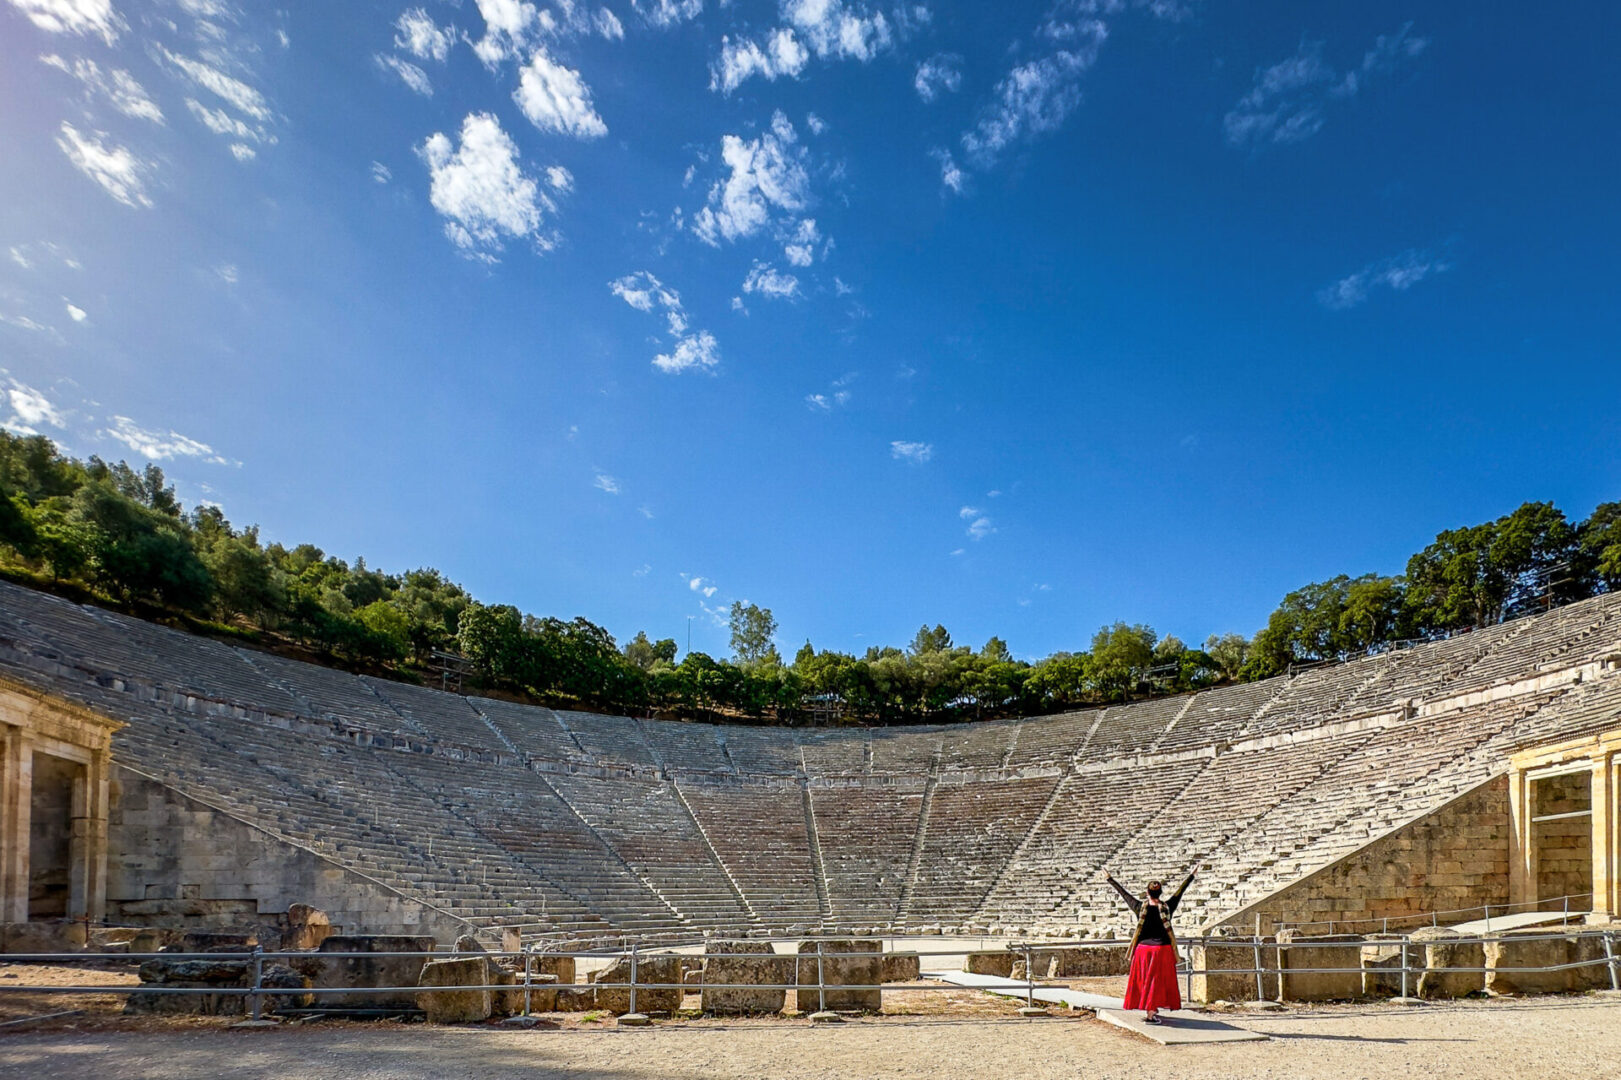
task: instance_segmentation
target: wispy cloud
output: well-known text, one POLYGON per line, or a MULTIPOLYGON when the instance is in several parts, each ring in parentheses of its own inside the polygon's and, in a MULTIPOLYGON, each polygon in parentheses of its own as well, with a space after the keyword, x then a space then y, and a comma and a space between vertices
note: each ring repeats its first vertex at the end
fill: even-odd
POLYGON ((720 57, 711 66, 711 88, 728 94, 749 78, 758 77, 769 80, 800 75, 810 59, 868 61, 893 46, 897 29, 882 12, 840 0, 782 0, 780 11, 784 24, 771 29, 760 39, 723 37, 720 57))
POLYGON ((449 26, 440 28, 422 7, 409 9, 400 15, 396 23, 395 45, 419 59, 444 62, 455 40, 455 30, 449 26))
POLYGON ((954 93, 959 89, 961 82, 961 57, 951 54, 937 54, 917 64, 913 82, 915 91, 924 102, 932 102, 945 93, 954 93))
POLYGON ((160 107, 154 102, 145 89, 128 71, 116 68, 104 70, 93 60, 81 57, 70 62, 53 53, 39 57, 42 62, 75 78, 84 88, 87 99, 103 99, 121 114, 163 125, 164 116, 160 107))
POLYGON ((807 206, 810 196, 808 154, 789 119, 780 111, 776 111, 768 129, 753 140, 729 134, 722 138, 721 158, 730 174, 710 187, 705 205, 692 216, 692 231, 712 247, 750 237, 774 226, 791 240, 798 229, 799 212, 807 206))
POLYGON ((446 220, 444 227, 447 237, 466 256, 493 263, 507 240, 529 238, 543 251, 552 245, 541 233, 543 209, 552 209, 549 199, 540 191, 536 180, 522 172, 517 147, 492 113, 467 114, 461 129, 459 147, 444 133, 435 133, 424 142, 419 152, 430 172, 430 203, 446 220))
POLYGON ((639 271, 609 282, 610 290, 637 311, 664 314, 668 334, 675 344, 671 352, 655 355, 652 362, 655 368, 668 374, 678 374, 692 371, 712 373, 720 362, 719 344, 708 330, 691 331, 687 314, 678 293, 647 271, 639 271))
POLYGON ((607 134, 608 128, 594 106, 591 92, 578 71, 558 63, 542 48, 537 48, 521 72, 519 86, 512 96, 526 117, 540 130, 582 138, 598 138, 607 134))
POLYGON ((1357 306, 1368 300, 1371 293, 1382 288, 1403 292, 1425 279, 1452 269, 1451 263, 1429 251, 1411 249, 1389 258, 1378 260, 1318 291, 1317 298, 1322 305, 1332 310, 1346 310, 1357 306))
POLYGON ((1356 66, 1342 72, 1323 60, 1323 42, 1302 40, 1294 55, 1256 72, 1253 87, 1223 119, 1227 142, 1234 147, 1297 143, 1313 136, 1325 125, 1328 108, 1356 96, 1371 79, 1390 74, 1425 50, 1429 40, 1411 35, 1411 22, 1389 35, 1381 35, 1356 66))
POLYGON ((892 458, 914 465, 920 465, 929 461, 933 457, 934 449, 932 445, 925 442, 897 440, 890 443, 892 458))
POLYGON ((981 509, 970 506, 963 506, 959 512, 959 518, 966 523, 966 534, 975 541, 981 540, 996 531, 993 522, 981 509))
POLYGON ((10 0, 11 5, 22 12, 37 28, 48 32, 100 37, 110 47, 127 25, 114 8, 111 0, 10 0))
POLYGON ((611 475, 604 472, 599 471, 595 473, 593 486, 607 494, 618 496, 621 492, 621 487, 617 479, 611 475))
POLYGON ((1015 67, 995 86, 990 103, 982 109, 977 123, 962 135, 962 146, 969 159, 981 167, 988 167, 1009 145, 1026 138, 1058 129, 1081 100, 1080 77, 1093 66, 1108 34, 1103 22, 1094 20, 1079 25, 1067 47, 1015 67))
POLYGON ((756 261, 742 284, 743 293, 756 294, 768 299, 780 299, 795 300, 801 297, 800 283, 797 277, 792 274, 782 272, 763 262, 756 261))
POLYGON ((374 60, 381 69, 395 73, 405 85, 414 92, 422 96, 429 97, 433 95, 432 83, 426 72, 418 65, 389 54, 376 54, 374 60))
POLYGON ((73 166, 95 182, 115 200, 130 207, 149 207, 153 204, 146 191, 146 181, 153 164, 142 159, 125 147, 107 142, 105 133, 81 133, 69 122, 63 120, 56 142, 73 166))
MULTIPOLYGON (((718 592, 718 588, 710 580, 697 576, 693 576, 688 579, 687 583, 690 590, 701 595, 706 598, 711 598, 718 592)), ((681 575, 686 578, 686 574, 681 575)))
POLYGON ((113 416, 112 427, 104 430, 103 434, 125 445, 133 452, 154 461, 160 461, 172 458, 193 458, 211 464, 239 464, 219 454, 209 445, 171 430, 164 432, 142 428, 126 416, 113 416))
POLYGON ((8 387, 0 393, 9 409, 9 414, 0 425, 17 434, 28 435, 40 434, 43 427, 66 429, 66 417, 49 399, 44 392, 10 378, 8 387))

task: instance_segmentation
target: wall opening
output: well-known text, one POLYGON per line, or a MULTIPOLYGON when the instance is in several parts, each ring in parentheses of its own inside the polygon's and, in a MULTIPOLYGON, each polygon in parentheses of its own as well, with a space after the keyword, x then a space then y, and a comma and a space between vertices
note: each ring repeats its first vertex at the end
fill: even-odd
POLYGON ((1558 910, 1565 906, 1567 896, 1569 910, 1592 910, 1593 871, 1592 860, 1592 786, 1590 769, 1533 780, 1532 848, 1536 861, 1536 897, 1542 910, 1558 910))
POLYGON ((78 763, 36 751, 33 755, 29 852, 28 916, 30 920, 60 918, 68 916, 72 889, 73 823, 74 785, 84 767, 78 763))

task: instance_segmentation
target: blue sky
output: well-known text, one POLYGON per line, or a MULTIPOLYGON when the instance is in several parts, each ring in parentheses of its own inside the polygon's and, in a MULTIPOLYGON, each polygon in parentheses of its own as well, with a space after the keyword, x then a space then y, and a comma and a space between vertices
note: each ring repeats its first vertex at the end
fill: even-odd
POLYGON ((602 622, 622 640, 642 628, 723 655, 727 640, 714 614, 735 598, 774 608, 784 649, 904 643, 925 619, 976 645, 997 632, 1023 657, 1084 646, 1098 625, 1122 617, 1198 642, 1211 632, 1255 630, 1285 590, 1339 572, 1394 571, 1437 531, 1549 497, 1575 516, 1621 494, 1617 408, 1618 281, 1616 11, 1611 5, 1508 6, 1071 0, 974 5, 656 0, 252 4, 221 0, 0 0, 0 347, 6 426, 48 433, 71 452, 160 462, 188 501, 220 501, 234 521, 392 570, 434 564, 483 599, 602 622))

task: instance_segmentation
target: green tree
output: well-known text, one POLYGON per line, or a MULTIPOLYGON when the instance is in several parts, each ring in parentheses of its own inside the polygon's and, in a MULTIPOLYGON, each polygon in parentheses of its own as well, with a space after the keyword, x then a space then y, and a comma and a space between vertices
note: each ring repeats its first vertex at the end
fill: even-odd
POLYGON ((1621 590, 1621 501, 1600 504, 1579 527, 1576 552, 1579 563, 1578 572, 1580 577, 1589 581, 1595 578, 1610 592, 1621 590))
POLYGON ((781 660, 774 643, 777 623, 770 609, 735 600, 730 606, 730 644, 737 661, 742 666, 766 665, 780 666, 781 660))
POLYGON ((1249 640, 1239 633, 1227 633, 1218 636, 1213 634, 1207 638, 1204 647, 1204 652, 1209 655, 1223 677, 1230 679, 1236 678, 1246 662, 1250 646, 1249 640))
POLYGON ((1153 661, 1157 635, 1151 628, 1143 624, 1129 625, 1122 621, 1099 629, 1092 641, 1090 674, 1093 683, 1107 700, 1128 700, 1136 685, 1142 680, 1153 661))
POLYGON ((164 510, 151 508, 98 480, 81 487, 73 496, 71 516, 88 530, 91 542, 90 566, 97 584, 125 600, 151 600, 179 610, 201 613, 209 601, 212 583, 207 570, 195 552, 183 521, 164 510))
POLYGON ((932 652, 943 652, 952 648, 952 637, 943 625, 937 624, 931 629, 925 623, 914 637, 909 650, 915 657, 932 652))

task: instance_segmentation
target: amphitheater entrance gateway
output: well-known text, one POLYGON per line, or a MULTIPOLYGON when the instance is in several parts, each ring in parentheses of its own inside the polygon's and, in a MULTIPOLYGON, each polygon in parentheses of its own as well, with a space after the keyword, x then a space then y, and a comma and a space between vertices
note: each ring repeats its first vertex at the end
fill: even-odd
POLYGON ((1510 798, 1514 826, 1510 868, 1510 900, 1516 906, 1554 908, 1567 904, 1572 911, 1591 911, 1595 916, 1613 918, 1621 914, 1621 849, 1618 845, 1618 825, 1621 821, 1621 729, 1605 733, 1526 749, 1511 757, 1510 798))
POLYGON ((101 919, 105 904, 107 851, 109 748, 111 736, 121 724, 84 709, 0 679, 0 924, 67 918, 101 919))

